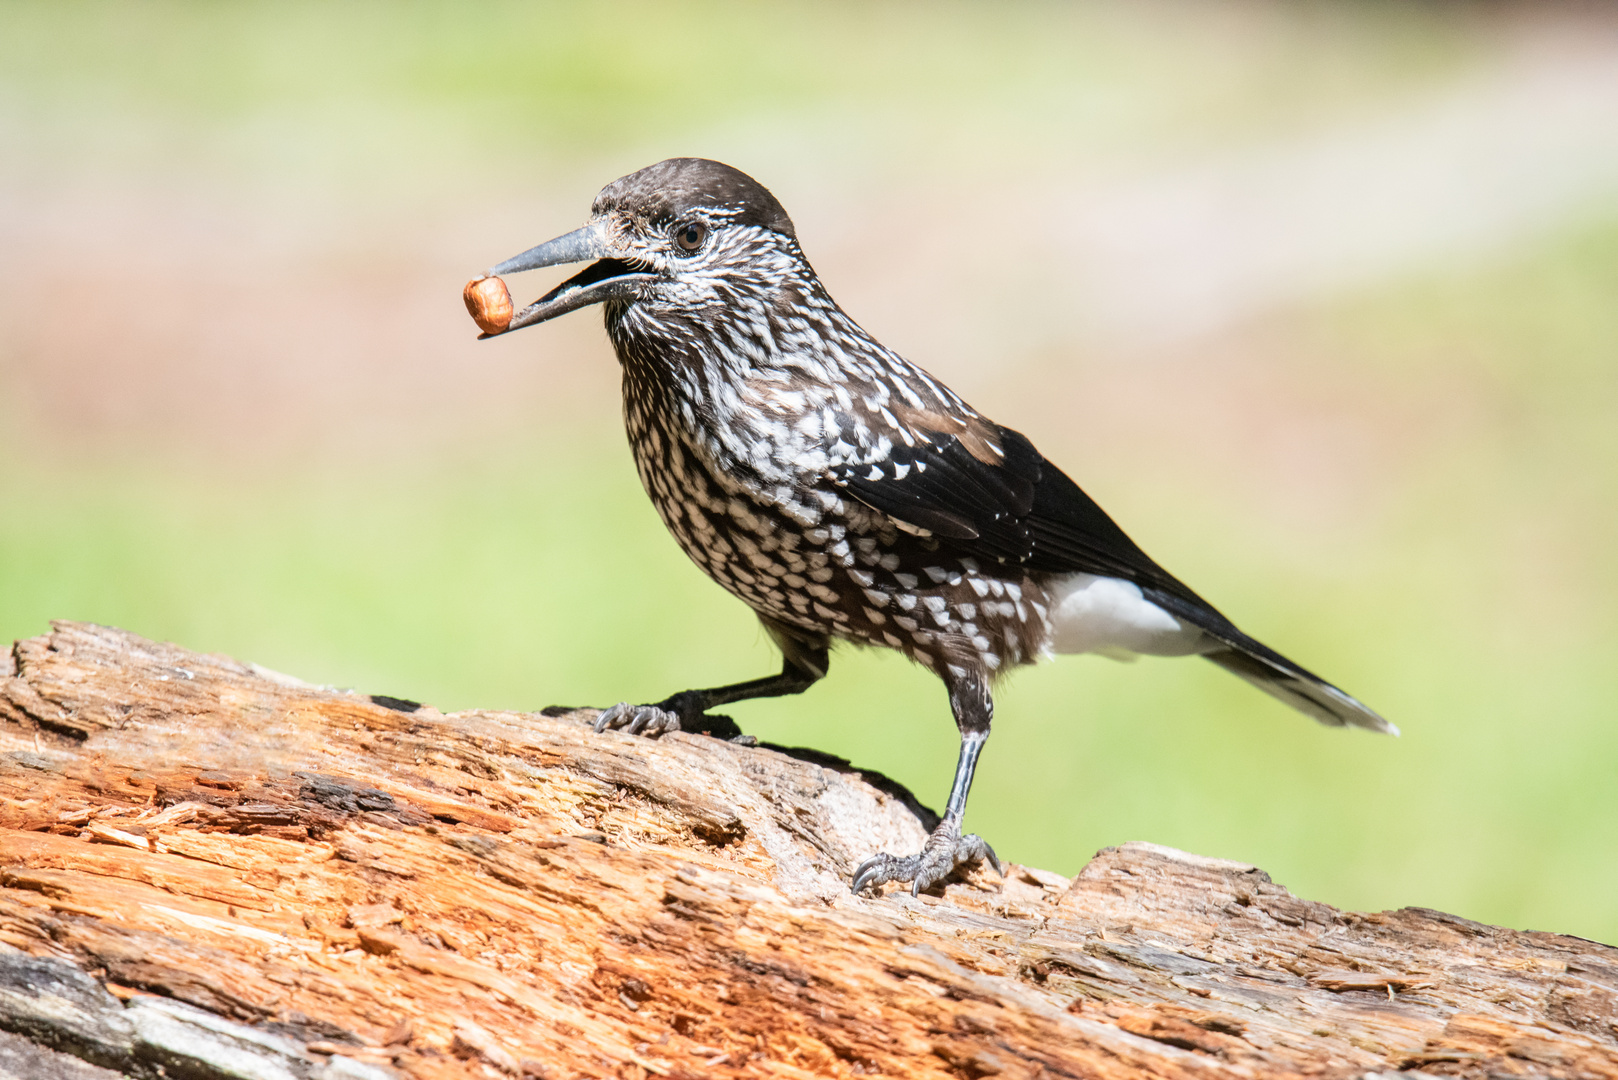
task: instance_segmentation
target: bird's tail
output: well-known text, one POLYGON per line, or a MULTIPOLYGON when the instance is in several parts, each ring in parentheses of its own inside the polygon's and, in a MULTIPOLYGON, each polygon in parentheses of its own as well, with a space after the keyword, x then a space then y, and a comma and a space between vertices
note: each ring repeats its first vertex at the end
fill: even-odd
POLYGON ((1397 727, 1353 697, 1263 646, 1257 650, 1223 642, 1221 647, 1203 654, 1208 659, 1281 701, 1322 723, 1331 726, 1354 726, 1392 735, 1400 734, 1397 727))
POLYGON ((1200 609, 1177 597, 1167 596, 1154 590, 1150 598, 1176 615, 1200 627, 1213 645, 1201 653, 1204 657, 1306 715, 1328 726, 1353 726, 1398 736, 1398 728, 1355 698, 1245 634, 1211 608, 1200 609))

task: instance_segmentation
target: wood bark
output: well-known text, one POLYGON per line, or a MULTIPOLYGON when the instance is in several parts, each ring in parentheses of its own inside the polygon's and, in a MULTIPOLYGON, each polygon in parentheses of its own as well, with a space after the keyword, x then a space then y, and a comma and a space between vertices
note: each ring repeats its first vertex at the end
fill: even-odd
POLYGON ((918 1077, 1342 1077, 1401 1071, 1428 1075, 1618 1077, 1618 949, 1571 937, 1510 931, 1423 909, 1353 914, 1293 896, 1257 868, 1137 843, 1102 851, 1074 878, 1012 864, 1003 880, 986 869, 929 895, 849 896, 848 874, 870 852, 918 847, 932 821, 900 787, 827 756, 679 734, 652 740, 590 730, 593 713, 456 712, 322 688, 218 655, 201 655, 103 627, 64 622, 0 655, 0 1025, 0 1077, 300 1078, 913 1076, 918 1077))

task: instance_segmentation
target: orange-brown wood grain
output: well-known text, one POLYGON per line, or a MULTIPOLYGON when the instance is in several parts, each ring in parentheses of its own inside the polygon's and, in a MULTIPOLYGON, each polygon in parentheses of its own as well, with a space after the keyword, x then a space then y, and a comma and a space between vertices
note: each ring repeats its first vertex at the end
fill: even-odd
POLYGON ((852 898, 843 882, 870 851, 918 846, 926 830, 904 803, 849 768, 681 733, 654 741, 589 730, 590 711, 560 716, 397 708, 104 628, 63 622, 45 637, 19 643, 0 682, 0 949, 72 964, 133 1010, 161 997, 288 1040, 310 1078, 338 1058, 385 1074, 426 1078, 521 1076, 1295 1077, 1407 1070, 1456 1076, 1618 1076, 1618 950, 1578 939, 1505 930, 1422 910, 1356 915, 1294 897, 1255 868, 1138 844, 1104 851, 1073 880, 1019 865, 950 885, 935 895, 852 898))

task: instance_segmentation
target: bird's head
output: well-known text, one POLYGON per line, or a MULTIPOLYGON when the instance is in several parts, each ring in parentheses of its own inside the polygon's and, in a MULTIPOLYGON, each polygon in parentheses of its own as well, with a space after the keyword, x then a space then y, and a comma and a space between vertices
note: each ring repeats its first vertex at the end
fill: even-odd
POLYGON ((607 301, 643 308, 654 319, 661 315, 699 316, 706 310, 767 290, 789 261, 798 261, 794 227, 784 209, 769 191, 744 173, 716 161, 675 157, 613 181, 596 197, 588 225, 535 247, 489 269, 494 276, 594 259, 589 266, 513 316, 508 330, 539 323, 579 308, 607 301))

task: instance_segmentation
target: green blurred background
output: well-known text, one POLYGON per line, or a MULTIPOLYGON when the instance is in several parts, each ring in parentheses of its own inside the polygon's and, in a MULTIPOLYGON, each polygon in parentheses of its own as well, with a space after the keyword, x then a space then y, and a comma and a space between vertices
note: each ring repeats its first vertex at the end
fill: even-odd
MULTIPOLYGON (((1071 658, 1016 674, 1005 687, 967 822, 1011 858, 1073 874, 1098 847, 1138 838, 1259 864, 1300 894, 1355 909, 1432 906, 1473 918, 1618 942, 1618 18, 1596 5, 1115 1, 1078 4, 25 4, 0 8, 0 637, 35 636, 54 618, 92 619, 324 682, 462 708, 615 703, 764 674, 777 662, 748 612, 683 560, 640 492, 620 430, 616 366, 595 313, 479 344, 458 292, 476 270, 577 225, 605 181, 674 153, 719 157, 753 174, 783 198, 820 273, 851 315, 1062 463, 1148 550, 1257 636, 1361 696, 1405 729, 1399 740, 1321 729, 1204 663, 1071 658)), ((845 650, 808 695, 735 707, 747 731, 849 757, 942 802, 956 749, 942 688, 897 657, 845 650)), ((551 283, 517 278, 519 303, 551 283)))

